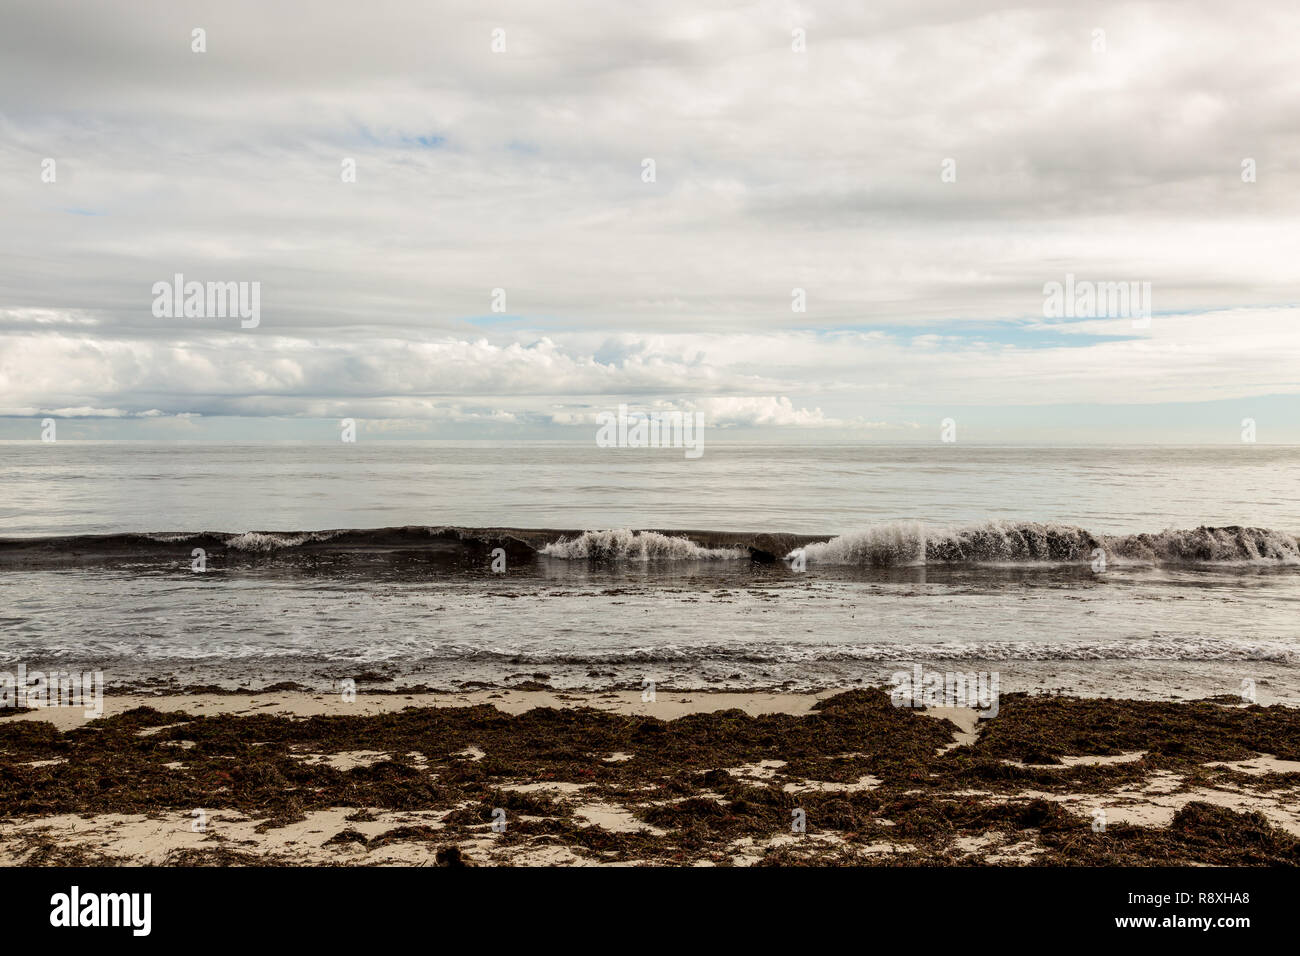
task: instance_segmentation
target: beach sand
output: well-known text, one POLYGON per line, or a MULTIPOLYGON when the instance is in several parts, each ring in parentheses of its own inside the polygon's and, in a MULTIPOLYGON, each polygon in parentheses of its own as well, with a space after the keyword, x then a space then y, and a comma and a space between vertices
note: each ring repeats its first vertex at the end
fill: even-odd
POLYGON ((543 690, 483 690, 458 694, 365 694, 345 702, 339 695, 293 692, 107 696, 102 720, 89 721, 79 708, 42 709, 0 716, 0 864, 680 865, 831 864, 837 865, 1201 863, 1234 865, 1300 863, 1300 710, 1217 701, 1180 703, 1005 694, 994 720, 962 708, 896 709, 880 689, 812 694, 675 692, 661 688, 650 701, 637 692, 572 693, 543 690))
MULTIPOLYGON (((357 693, 353 702, 345 702, 340 694, 287 691, 252 693, 110 694, 103 697, 103 716, 110 717, 145 705, 163 712, 181 711, 201 716, 272 714, 296 717, 327 716, 370 716, 400 711, 409 707, 462 707, 488 704, 508 714, 519 714, 538 707, 557 708, 588 707, 610 713, 649 716, 669 720, 688 714, 737 708, 752 716, 780 713, 795 715, 808 713, 819 700, 832 695, 831 691, 815 694, 764 692, 717 693, 657 691, 654 702, 643 700, 641 691, 576 692, 503 688, 456 693, 357 693)), ((59 707, 31 710, 8 718, 47 721, 62 731, 84 725, 89 720, 83 707, 59 707)))

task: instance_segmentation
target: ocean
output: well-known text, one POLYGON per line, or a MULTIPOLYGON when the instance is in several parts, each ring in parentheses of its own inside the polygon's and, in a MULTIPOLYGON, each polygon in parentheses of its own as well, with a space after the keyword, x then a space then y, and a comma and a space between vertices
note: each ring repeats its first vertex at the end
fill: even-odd
POLYGON ((325 691, 350 678, 364 689, 458 689, 538 683, 561 689, 824 689, 879 683, 910 667, 999 673, 1001 689, 1162 698, 1252 695, 1261 702, 1300 703, 1298 447, 1254 445, 1198 447, 1002 447, 971 445, 766 445, 711 442, 696 461, 673 449, 600 448, 584 443, 374 442, 208 444, 107 442, 0 442, 0 669, 101 670, 114 688, 261 687, 286 681, 325 691))

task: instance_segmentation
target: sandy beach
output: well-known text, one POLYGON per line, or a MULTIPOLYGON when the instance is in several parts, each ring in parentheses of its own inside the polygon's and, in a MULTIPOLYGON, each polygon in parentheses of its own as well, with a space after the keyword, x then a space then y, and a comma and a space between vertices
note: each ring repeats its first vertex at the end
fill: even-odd
POLYGON ((894 707, 881 689, 813 694, 741 693, 608 692, 595 694, 504 689, 455 694, 367 694, 345 702, 339 695, 278 691, 257 694, 109 695, 100 720, 88 721, 80 708, 40 709, 0 716, 0 864, 198 865, 587 865, 1270 864, 1300 863, 1300 711, 1221 700, 1181 703, 1006 694, 992 721, 963 708, 916 710, 894 707))

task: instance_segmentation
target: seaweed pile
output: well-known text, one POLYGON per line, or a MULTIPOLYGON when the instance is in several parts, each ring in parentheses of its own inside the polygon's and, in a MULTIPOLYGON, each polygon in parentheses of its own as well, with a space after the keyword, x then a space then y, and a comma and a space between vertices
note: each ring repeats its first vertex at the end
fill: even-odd
MULTIPOLYGON (((854 690, 825 699, 810 714, 751 716, 734 709, 666 720, 583 709, 539 708, 513 716, 491 707, 418 707, 374 716, 197 716, 142 707, 63 733, 38 720, 0 719, 0 817, 7 821, 0 847, 13 862, 61 864, 125 862, 35 828, 14 826, 60 815, 234 813, 260 821, 259 832, 270 831, 323 811, 347 807, 349 823, 313 849, 334 862, 364 865, 393 845, 418 844, 430 864, 512 863, 527 849, 561 848, 566 862, 661 864, 882 865, 955 864, 1300 864, 1300 842, 1259 813, 1192 799, 1177 808, 1170 826, 1113 823, 1099 830, 1081 798, 1091 794, 1102 808, 1155 777, 1171 782, 1167 792, 1193 794, 1212 788, 1239 793, 1300 795, 1300 773, 1247 774, 1218 764, 1270 754, 1282 760, 1300 760, 1300 712, 1283 707, 1235 706, 1223 702, 1167 703, 1003 694, 999 716, 972 742, 954 746, 954 723, 893 706, 882 690, 854 690), (581 811, 595 802, 623 814, 634 825, 612 829, 592 823, 581 811), (376 829, 372 822, 401 811, 437 811, 430 823, 376 829), (361 750, 380 757, 353 767, 323 758, 361 750), (1141 758, 1077 763, 1064 758, 1134 754, 1141 758), (805 832, 791 832, 797 816, 805 832)), ((227 841, 215 825, 202 846, 174 853, 166 862, 181 865, 303 862, 227 841)))

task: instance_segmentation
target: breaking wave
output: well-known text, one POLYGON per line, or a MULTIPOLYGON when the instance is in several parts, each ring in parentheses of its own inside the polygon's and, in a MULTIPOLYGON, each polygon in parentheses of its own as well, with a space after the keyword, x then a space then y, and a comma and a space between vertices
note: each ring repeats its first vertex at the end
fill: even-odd
POLYGON ((993 522, 959 529, 928 528, 918 523, 898 523, 878 525, 791 550, 784 558, 791 561, 801 553, 809 564, 892 567, 927 564, 1003 564, 1096 562, 1170 564, 1232 563, 1245 564, 1300 564, 1300 543, 1294 535, 1274 530, 1235 526, 1164 531, 1159 533, 1115 536, 1094 534, 1082 528, 1055 524, 993 522))
MULTIPOLYGON (((825 542, 808 544, 801 550, 808 563, 884 567, 901 567, 925 564, 927 559, 927 536, 924 526, 918 523, 898 523, 881 525, 839 536, 825 542)), ((790 552, 787 558, 794 558, 800 551, 790 552)))
POLYGON ((336 536, 339 532, 319 532, 288 534, 280 534, 260 532, 246 532, 226 539, 224 543, 226 547, 245 552, 268 552, 288 548, 300 547, 304 544, 329 540, 336 536))
POLYGON ((541 548, 539 553, 548 557, 572 560, 646 561, 657 560, 733 560, 748 557, 747 550, 732 548, 705 548, 683 536, 671 536, 651 531, 634 531, 627 528, 601 531, 586 531, 573 538, 562 538, 541 548))
POLYGON ((557 559, 617 563, 751 560, 758 563, 793 562, 801 556, 811 565, 890 568, 916 566, 1083 564, 1110 564, 1183 565, 1300 566, 1300 542, 1289 532, 1242 526, 1207 527, 1127 535, 1101 535, 1080 527, 1051 523, 992 521, 957 529, 915 522, 882 523, 834 536, 761 532, 611 529, 603 530, 559 530, 428 526, 310 531, 180 532, 126 533, 30 538, 0 538, 0 565, 42 566, 110 560, 176 559, 194 546, 252 561, 268 554, 290 562, 294 555, 317 556, 325 552, 420 553, 440 560, 481 562, 485 553, 504 548, 514 566, 537 555, 557 559))

